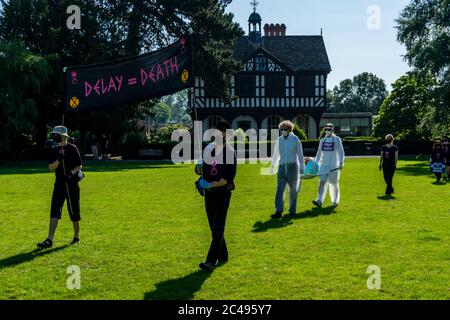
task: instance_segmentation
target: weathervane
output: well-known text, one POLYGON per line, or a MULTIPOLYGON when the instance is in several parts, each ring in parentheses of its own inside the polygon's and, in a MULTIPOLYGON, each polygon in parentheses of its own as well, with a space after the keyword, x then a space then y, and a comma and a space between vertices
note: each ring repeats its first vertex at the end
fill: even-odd
POLYGON ((256 12, 256 8, 259 3, 260 2, 258 2, 255 0, 253 0, 253 1, 249 3, 253 6, 254 12, 256 12))

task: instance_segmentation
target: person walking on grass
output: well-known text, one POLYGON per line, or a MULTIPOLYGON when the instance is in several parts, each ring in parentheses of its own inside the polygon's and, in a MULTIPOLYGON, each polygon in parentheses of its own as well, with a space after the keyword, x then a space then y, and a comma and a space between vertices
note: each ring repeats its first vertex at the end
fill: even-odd
POLYGON ((300 176, 299 175, 304 173, 304 168, 305 168, 302 144, 299 138, 292 133, 294 126, 291 121, 283 121, 278 125, 282 135, 277 140, 272 159, 271 172, 273 175, 278 166, 277 179, 277 184, 275 200, 275 213, 270 216, 273 218, 281 218, 284 210, 284 202, 286 186, 289 185, 289 216, 295 216, 296 212, 298 194, 301 185, 300 176))
POLYGON ((227 142, 226 133, 230 126, 228 122, 220 121, 215 128, 220 131, 221 136, 216 138, 214 142, 209 144, 205 149, 204 154, 204 160, 200 170, 202 176, 198 183, 203 192, 205 201, 205 207, 212 238, 206 261, 199 264, 200 268, 206 271, 213 271, 215 267, 228 262, 228 252, 224 234, 225 224, 232 193, 235 188, 234 181, 236 175, 237 165, 237 158, 235 150, 227 142))
POLYGON ((78 149, 76 146, 67 142, 69 137, 67 128, 63 126, 57 126, 53 129, 52 134, 57 145, 52 148, 49 164, 48 166, 50 171, 55 171, 55 180, 51 204, 50 221, 48 235, 47 239, 37 244, 38 248, 48 248, 52 247, 54 237, 58 222, 61 218, 64 203, 67 199, 67 209, 71 220, 73 224, 74 236, 71 244, 75 244, 79 242, 80 203, 79 174, 81 174, 82 163, 78 149))
POLYGON ((340 138, 334 134, 334 126, 331 122, 325 125, 325 137, 321 139, 319 145, 315 160, 316 160, 319 165, 319 181, 318 194, 316 200, 311 201, 316 207, 321 208, 325 199, 328 187, 330 188, 330 195, 332 204, 335 208, 338 206, 340 199, 340 192, 339 185, 340 171, 344 165, 345 155, 342 142, 340 138))
POLYGON ((443 139, 442 143, 442 147, 445 159, 446 159, 446 176, 444 176, 444 180, 450 181, 450 145, 448 136, 444 136, 443 139))
POLYGON ((381 154, 379 168, 380 171, 383 170, 384 178, 387 186, 384 194, 389 196, 394 193, 393 183, 393 177, 397 167, 398 157, 398 147, 393 144, 394 138, 392 134, 388 134, 385 138, 387 144, 381 147, 381 154))
POLYGON ((445 166, 446 160, 442 145, 440 140, 436 140, 433 146, 433 148, 431 154, 431 159, 430 165, 431 171, 435 174, 436 178, 436 183, 440 183, 442 175, 445 171, 445 166))

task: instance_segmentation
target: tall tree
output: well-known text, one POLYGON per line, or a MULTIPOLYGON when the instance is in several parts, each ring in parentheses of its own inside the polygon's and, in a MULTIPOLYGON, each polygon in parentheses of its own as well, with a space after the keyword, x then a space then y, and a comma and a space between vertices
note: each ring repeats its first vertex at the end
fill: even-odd
POLYGON ((375 127, 374 131, 374 135, 379 138, 383 138, 386 134, 394 134, 397 138, 404 139, 421 140, 430 138, 431 133, 424 119, 425 116, 429 110, 435 107, 435 100, 431 89, 436 85, 436 81, 430 76, 423 77, 414 72, 410 72, 398 79, 393 85, 393 89, 389 95, 382 104, 379 115, 375 119, 374 123, 375 127))
POLYGON ((340 82, 339 86, 335 86, 329 98, 330 100, 330 107, 329 112, 339 113, 350 112, 370 112, 374 114, 377 114, 381 105, 387 94, 386 86, 384 81, 371 73, 364 72, 353 77, 353 79, 346 79, 340 82))
POLYGON ((428 108, 425 116, 424 121, 436 137, 450 131, 450 26, 450 0, 412 0, 404 9, 397 20, 397 35, 398 41, 406 46, 407 51, 405 58, 409 65, 416 69, 420 77, 424 77, 428 74, 432 74, 438 81, 437 85, 429 89, 432 91, 432 95, 438 98, 433 107, 428 108))
MULTIPOLYGON (((225 13, 225 8, 232 0, 55 0, 1 0, 3 5, 0 11, 0 39, 7 41, 22 41, 31 53, 42 56, 54 53, 59 57, 51 66, 53 71, 49 84, 36 98, 40 110, 38 119, 39 143, 44 144, 48 124, 57 124, 62 115, 63 87, 62 67, 104 62, 150 51, 166 45, 188 32, 194 32, 194 67, 196 75, 204 77, 208 84, 227 95, 231 76, 239 69, 239 63, 232 58, 233 41, 244 32, 233 20, 233 15, 225 13), (69 30, 66 26, 67 15, 66 8, 70 5, 79 5, 82 15, 81 30, 69 30)), ((105 130, 116 130, 117 141, 123 133, 117 130, 131 130, 137 118, 148 111, 159 101, 151 100, 146 103, 119 108, 108 112, 94 112, 87 114, 77 114, 67 117, 67 124, 73 129, 79 130, 85 133, 89 130, 98 130, 99 125, 105 130)))
POLYGON ((167 96, 162 99, 163 102, 170 106, 171 110, 171 116, 172 114, 171 120, 177 123, 188 123, 191 119, 188 113, 188 93, 186 90, 167 96))
POLYGON ((43 88, 48 84, 52 70, 50 66, 53 57, 48 57, 44 58, 29 53, 21 43, 15 42, 7 43, 0 40, 0 131, 2 134, 0 141, 0 156, 14 158, 18 156, 17 152, 25 145, 33 142, 34 134, 36 127, 36 121, 39 111, 35 96, 38 96, 43 88))

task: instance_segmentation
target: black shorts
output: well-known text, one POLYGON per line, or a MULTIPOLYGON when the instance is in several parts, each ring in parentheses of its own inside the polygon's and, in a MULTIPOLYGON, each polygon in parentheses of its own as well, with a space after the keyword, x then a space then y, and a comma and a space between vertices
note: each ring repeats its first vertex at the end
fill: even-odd
MULTIPOLYGON (((69 200, 67 196, 67 191, 66 184, 59 182, 55 182, 54 187, 52 198, 51 207, 51 211, 50 218, 56 218, 61 219, 62 211, 65 200, 69 200)), ((69 195, 70 195, 70 201, 67 201, 67 209, 69 213, 70 218, 72 222, 81 221, 80 212, 80 191, 78 183, 68 183, 69 195)))

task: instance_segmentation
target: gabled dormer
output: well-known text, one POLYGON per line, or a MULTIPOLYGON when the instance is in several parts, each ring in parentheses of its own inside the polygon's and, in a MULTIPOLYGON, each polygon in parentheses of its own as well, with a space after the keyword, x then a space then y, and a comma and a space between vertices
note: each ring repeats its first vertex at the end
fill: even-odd
POLYGON ((264 48, 260 47, 254 54, 245 60, 241 72, 247 72, 266 73, 272 72, 279 73, 284 72, 284 73, 288 72, 292 72, 292 70, 281 62, 275 57, 266 50, 264 48))

